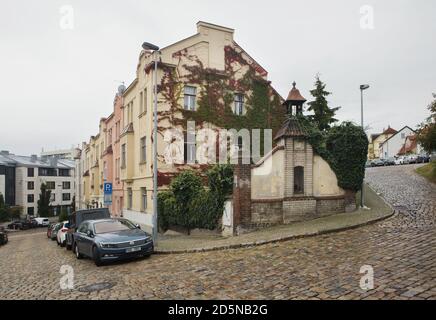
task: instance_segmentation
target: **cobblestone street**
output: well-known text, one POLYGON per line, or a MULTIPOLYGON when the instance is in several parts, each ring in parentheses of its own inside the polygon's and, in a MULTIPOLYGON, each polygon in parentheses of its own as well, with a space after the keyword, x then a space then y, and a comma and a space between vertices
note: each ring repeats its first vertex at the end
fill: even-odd
POLYGON ((398 214, 387 220, 371 225, 341 232, 250 248, 189 254, 163 255, 154 255, 147 259, 114 264, 97 268, 91 260, 77 260, 73 254, 57 247, 56 243, 48 240, 43 229, 10 234, 10 242, 0 248, 0 299, 236 299, 436 299, 436 229, 435 225, 436 187, 414 173, 415 165, 368 168, 366 181, 387 200, 399 210, 398 214), (59 283, 61 276, 60 269, 63 264, 73 266, 75 290, 61 290, 59 283), (359 272, 362 265, 371 265, 374 270, 374 290, 365 291, 360 288, 359 283, 362 276, 359 272), (106 289, 94 291, 88 286, 96 284, 108 285, 106 289))

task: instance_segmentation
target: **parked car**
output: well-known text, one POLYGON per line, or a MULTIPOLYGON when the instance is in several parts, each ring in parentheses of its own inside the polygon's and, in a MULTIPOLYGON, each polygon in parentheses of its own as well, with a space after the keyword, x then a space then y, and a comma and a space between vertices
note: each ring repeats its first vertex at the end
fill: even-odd
POLYGON ((50 224, 50 222, 48 218, 37 217, 39 218, 34 218, 37 222, 39 227, 48 227, 50 224))
POLYGON ((58 230, 57 235, 57 244, 62 247, 65 246, 66 242, 66 233, 69 229, 69 222, 67 221, 63 221, 62 224, 61 228, 58 230))
POLYGON ((106 219, 110 218, 110 211, 106 208, 98 208, 96 209, 91 209, 79 210, 73 213, 68 217, 69 225, 69 229, 66 234, 66 246, 65 244, 67 250, 71 250, 73 246, 74 242, 74 233, 76 232, 77 228, 83 221, 90 220, 106 219))
POLYGON ((365 165, 365 167, 371 167, 372 161, 370 160, 368 160, 365 165))
POLYGON ((33 218, 31 218, 27 220, 27 224, 28 223, 30 228, 37 228, 38 226, 38 222, 33 218))
POLYGON ((400 165, 404 164, 404 158, 405 157, 401 156, 397 158, 396 157, 395 164, 396 165, 400 165))
POLYGON ((47 229, 47 237, 50 238, 51 238, 51 233, 53 229, 53 227, 54 227, 56 223, 50 223, 47 229))
POLYGON ((417 159, 416 163, 426 163, 430 162, 430 156, 426 154, 422 154, 418 156, 417 159))
POLYGON ((413 164, 417 163, 417 160, 418 156, 416 155, 410 155, 409 157, 408 155, 409 163, 409 164, 413 164))
POLYGON ((384 161, 383 161, 380 159, 376 159, 372 161, 371 164, 372 167, 384 166, 384 161))
POLYGON ((389 157, 389 158, 382 160, 384 161, 384 165, 386 166, 395 165, 395 158, 393 157, 389 157))
POLYGON ((3 229, 4 228, 0 229, 0 245, 3 245, 7 243, 8 241, 8 236, 5 230, 3 229))
POLYGON ((84 256, 92 258, 98 267, 104 262, 136 257, 143 256, 148 256, 153 252, 154 248, 153 242, 151 236, 145 232, 141 230, 139 226, 134 224, 127 219, 119 218, 114 219, 87 220, 82 223, 74 234, 75 240, 73 250, 77 258, 80 259, 84 256))
POLYGON ((24 220, 17 220, 7 225, 8 230, 9 229, 14 229, 14 230, 18 229, 21 230, 25 230, 29 229, 31 225, 28 221, 24 220))
POLYGON ((62 223, 56 223, 53 227, 50 235, 50 239, 53 241, 55 241, 57 238, 57 234, 59 230, 60 230, 63 225, 62 223))

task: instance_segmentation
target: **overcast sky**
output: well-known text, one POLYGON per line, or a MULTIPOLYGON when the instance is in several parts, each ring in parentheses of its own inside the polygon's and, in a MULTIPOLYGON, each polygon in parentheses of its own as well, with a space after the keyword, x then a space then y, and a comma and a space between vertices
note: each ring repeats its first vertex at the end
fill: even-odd
POLYGON ((318 72, 332 94, 329 98, 330 107, 341 106, 338 119, 360 122, 360 84, 367 83, 372 87, 365 92, 365 122, 372 128, 369 132, 378 132, 389 125, 397 129, 407 125, 413 128, 428 115, 426 108, 436 90, 436 0, 404 1, 393 0, 373 1, 361 0, 325 1, 232 0, 150 1, 95 1, 44 1, 2 0, 0 15, 0 149, 23 155, 40 153, 42 149, 67 148, 80 143, 98 132, 98 120, 112 112, 112 103, 119 80, 129 84, 134 78, 142 41, 149 41, 163 47, 196 33, 196 22, 200 20, 234 28, 236 41, 269 72, 269 78, 281 96, 286 96, 294 79, 303 95, 309 100, 315 76, 318 72), (66 5, 71 5, 74 10, 74 29, 61 29, 61 19, 66 15, 59 10, 66 5), (360 12, 361 6, 370 5, 374 12, 373 29, 361 28, 370 26, 370 20, 365 19, 369 11, 360 12))

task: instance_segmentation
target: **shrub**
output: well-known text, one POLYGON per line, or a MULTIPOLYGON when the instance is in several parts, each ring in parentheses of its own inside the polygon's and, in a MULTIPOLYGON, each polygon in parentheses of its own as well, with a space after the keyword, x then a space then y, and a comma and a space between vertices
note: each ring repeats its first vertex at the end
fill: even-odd
POLYGON ((194 172, 190 170, 183 172, 173 179, 170 185, 170 190, 158 193, 158 222, 160 229, 167 230, 169 226, 174 225, 185 227, 188 231, 194 228, 204 228, 212 230, 217 228, 219 220, 223 212, 225 198, 231 193, 233 185, 233 170, 230 165, 220 166, 217 165, 208 170, 206 174, 208 178, 208 190, 203 186, 201 178, 194 172))

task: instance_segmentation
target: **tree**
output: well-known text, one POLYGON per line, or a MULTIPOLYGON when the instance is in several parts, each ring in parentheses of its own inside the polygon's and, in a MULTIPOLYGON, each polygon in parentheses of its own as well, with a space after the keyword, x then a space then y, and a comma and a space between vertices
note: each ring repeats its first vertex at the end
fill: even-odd
POLYGON ((40 189, 39 200, 37 201, 38 215, 42 217, 48 217, 49 215, 49 210, 51 194, 51 190, 47 189, 47 187, 46 183, 42 183, 40 189))
POLYGON ((308 103, 309 106, 308 111, 312 111, 315 113, 309 117, 313 120, 321 131, 324 131, 330 128, 330 124, 337 122, 338 120, 334 118, 336 111, 340 109, 340 107, 332 108, 328 108, 328 103, 326 97, 332 93, 325 90, 326 85, 321 81, 319 76, 317 74, 315 84, 315 89, 310 91, 311 95, 316 99, 308 103))
POLYGON ((434 101, 429 104, 428 109, 430 111, 430 115, 424 122, 419 125, 417 139, 426 152, 431 153, 436 150, 436 94, 433 94, 434 101))
POLYGON ((72 199, 71 208, 71 212, 75 212, 76 210, 76 205, 75 194, 72 199))
POLYGON ((61 222, 68 220, 68 216, 66 207, 64 206, 62 206, 61 209, 60 216, 59 214, 58 221, 61 222))

